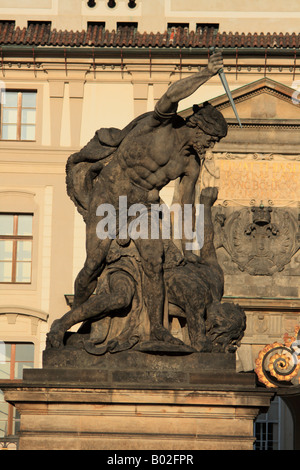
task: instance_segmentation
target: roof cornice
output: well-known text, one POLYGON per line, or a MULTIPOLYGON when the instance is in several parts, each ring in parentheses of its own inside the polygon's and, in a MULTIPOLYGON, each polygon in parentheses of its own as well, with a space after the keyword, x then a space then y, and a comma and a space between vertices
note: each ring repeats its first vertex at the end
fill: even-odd
POLYGON ((112 49, 121 47, 135 51, 145 49, 162 50, 166 49, 169 51, 180 48, 189 51, 193 50, 207 52, 210 47, 221 48, 229 52, 238 49, 246 53, 251 51, 268 50, 280 53, 294 50, 300 48, 300 33, 248 33, 216 32, 214 28, 206 28, 202 30, 190 31, 186 28, 175 28, 167 31, 154 33, 150 32, 141 33, 129 27, 124 27, 110 31, 101 26, 89 26, 86 30, 74 31, 51 29, 47 23, 32 24, 27 27, 21 28, 9 22, 0 22, 0 47, 72 48, 72 49, 91 48, 112 49))

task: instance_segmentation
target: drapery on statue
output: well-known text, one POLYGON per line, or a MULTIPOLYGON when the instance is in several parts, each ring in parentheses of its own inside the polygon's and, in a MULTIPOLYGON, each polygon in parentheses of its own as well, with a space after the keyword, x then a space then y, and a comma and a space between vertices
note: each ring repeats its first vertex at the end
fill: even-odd
POLYGON ((154 110, 137 118, 122 130, 112 128, 98 130, 93 139, 80 151, 70 156, 67 163, 67 192, 86 222, 86 261, 75 281, 74 303, 71 310, 60 319, 54 321, 48 336, 48 347, 59 347, 63 346, 66 331, 76 323, 85 322, 80 330, 85 340, 85 349, 93 353, 115 352, 137 346, 151 349, 155 343, 157 349, 171 348, 184 350, 185 344, 171 334, 164 319, 164 313, 167 302, 177 305, 186 319, 189 333, 190 351, 212 351, 218 342, 218 348, 224 351, 230 349, 232 342, 239 339, 245 326, 243 313, 238 307, 234 307, 233 322, 235 331, 229 340, 216 342, 216 336, 220 336, 221 323, 225 322, 229 331, 228 319, 232 314, 232 310, 224 316, 224 309, 220 303, 223 292, 223 274, 217 262, 212 243, 213 232, 210 211, 216 197, 215 189, 209 188, 202 192, 201 200, 205 207, 205 239, 200 258, 186 249, 188 240, 182 239, 181 250, 171 240, 140 238, 121 237, 124 227, 117 225, 115 238, 98 238, 96 229, 101 217, 97 208, 105 203, 115 207, 118 222, 119 197, 127 196, 127 208, 138 203, 146 207, 150 219, 150 207, 160 203, 159 191, 172 180, 180 178, 179 193, 180 205, 194 204, 196 184, 206 149, 211 147, 227 134, 227 125, 221 113, 208 103, 201 107, 194 106, 194 113, 185 120, 176 113, 179 101, 191 95, 223 66, 220 52, 211 56, 205 69, 172 84, 156 105, 154 110), (90 330, 86 337, 87 319, 90 330))

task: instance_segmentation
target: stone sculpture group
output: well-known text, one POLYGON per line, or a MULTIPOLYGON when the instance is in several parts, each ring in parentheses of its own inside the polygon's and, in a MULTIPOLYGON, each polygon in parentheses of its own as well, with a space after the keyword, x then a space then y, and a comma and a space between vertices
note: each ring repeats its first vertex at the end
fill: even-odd
POLYGON ((86 260, 75 281, 72 309, 53 323, 47 337, 47 348, 81 348, 93 355, 100 355, 132 349, 144 352, 166 354, 187 354, 195 352, 234 352, 245 331, 245 314, 238 305, 223 302, 224 276, 217 259, 213 240, 214 234, 211 211, 218 194, 217 187, 202 188, 199 201, 195 201, 195 190, 206 151, 227 134, 227 124, 221 113, 207 102, 201 106, 195 105, 191 116, 185 120, 176 113, 179 101, 191 95, 222 68, 222 55, 218 53, 211 55, 206 69, 173 83, 157 103, 154 110, 137 117, 122 130, 114 128, 97 130, 93 139, 82 149, 69 157, 66 169, 67 192, 86 223, 86 260), (151 237, 151 229, 146 236, 133 237, 127 228, 134 220, 133 214, 125 219, 119 212, 119 198, 126 196, 127 216, 132 206, 141 205, 150 228, 151 222, 151 207, 161 204, 159 191, 173 179, 179 182, 176 196, 181 207, 188 205, 193 208, 199 202, 204 209, 204 241, 199 255, 188 249, 189 241, 184 232, 179 244, 171 237, 151 237), (98 222, 105 224, 105 208, 108 204, 115 210, 117 225, 112 236, 108 229, 106 237, 99 237, 98 222), (172 328, 175 317, 182 331, 175 334, 172 328), (79 322, 78 332, 71 334, 67 331, 79 322))

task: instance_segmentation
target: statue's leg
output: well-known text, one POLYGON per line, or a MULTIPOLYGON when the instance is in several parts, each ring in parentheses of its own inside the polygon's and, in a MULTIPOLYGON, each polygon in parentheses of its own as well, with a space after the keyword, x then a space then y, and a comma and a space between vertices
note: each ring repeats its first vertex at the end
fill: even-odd
POLYGON ((193 302, 190 302, 190 305, 186 304, 186 308, 185 311, 187 322, 189 337, 191 342, 191 346, 195 348, 199 352, 210 352, 212 349, 212 343, 206 336, 205 313, 206 307, 203 301, 200 306, 199 303, 197 305, 193 305, 193 302))
POLYGON ((134 293, 134 283, 131 277, 125 273, 117 271, 111 275, 110 284, 110 292, 108 293, 104 288, 94 296, 92 296, 83 304, 75 308, 73 308, 59 319, 54 321, 48 334, 48 339, 53 347, 58 347, 62 346, 64 335, 67 330, 76 324, 91 318, 100 318, 106 316, 107 314, 127 308, 131 303, 134 293))
POLYGON ((184 344, 180 340, 172 336, 170 332, 167 329, 163 327, 163 320, 165 293, 163 273, 163 244, 162 240, 151 240, 139 239, 134 241, 139 252, 141 259, 144 274, 143 293, 149 318, 150 326, 150 339, 156 341, 164 341, 175 344, 184 344))
POLYGON ((222 297, 224 288, 224 275, 222 269, 219 264, 218 261, 214 244, 214 229, 212 219, 212 207, 218 196, 218 189, 208 187, 201 190, 200 203, 204 205, 204 244, 200 251, 200 261, 206 271, 206 279, 209 284, 213 300, 217 300, 220 301, 222 297))
POLYGON ((206 263, 217 263, 216 253, 213 241, 214 235, 214 229, 212 221, 211 209, 214 203, 217 199, 218 193, 218 188, 212 187, 207 187, 202 190, 200 196, 200 204, 204 204, 204 243, 201 249, 200 254, 201 262, 206 263))
POLYGON ((95 231, 91 228, 87 227, 86 255, 86 259, 83 267, 77 276, 74 285, 74 299, 73 308, 76 308, 85 302, 94 292, 97 284, 97 280, 105 266, 105 258, 109 250, 112 240, 107 238, 108 239, 100 240, 97 236, 95 231))
POLYGON ((201 250, 200 255, 201 264, 193 264, 191 263, 186 266, 174 268, 173 270, 166 273, 166 282, 169 300, 175 304, 180 306, 185 313, 191 345, 198 351, 206 352, 212 350, 212 343, 206 336, 206 326, 205 322, 206 308, 212 301, 214 296, 219 299, 222 294, 223 284, 223 275, 217 260, 215 248, 213 242, 214 233, 211 214, 211 208, 216 200, 218 193, 217 188, 206 188, 201 191, 200 203, 204 205, 204 244, 201 250))
POLYGON ((165 274, 165 278, 168 295, 168 300, 175 305, 179 306, 185 314, 191 346, 198 351, 206 352, 211 350, 213 344, 206 338, 206 326, 205 322, 206 306, 211 300, 210 292, 205 280, 201 278, 201 267, 197 265, 192 264, 189 266, 176 267, 171 270, 167 270, 165 274))

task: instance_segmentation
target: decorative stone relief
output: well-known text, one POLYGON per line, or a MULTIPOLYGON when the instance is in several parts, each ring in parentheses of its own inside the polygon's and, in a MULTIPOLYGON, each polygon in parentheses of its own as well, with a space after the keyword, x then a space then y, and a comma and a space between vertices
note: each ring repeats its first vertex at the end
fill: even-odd
POLYGON ((216 160, 215 154, 212 152, 208 150, 206 153, 205 158, 203 162, 202 175, 202 187, 215 187, 219 186, 220 172, 220 170, 216 160))
POLYGON ((232 260, 238 267, 241 271, 245 271, 252 275, 265 275, 269 276, 281 271, 290 262, 292 257, 299 250, 299 229, 297 221, 293 215, 285 209, 266 207, 262 206, 244 208, 234 212, 227 218, 223 214, 217 213, 215 219, 215 223, 219 227, 216 231, 218 234, 218 247, 223 246, 230 256, 232 260))

